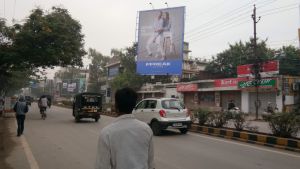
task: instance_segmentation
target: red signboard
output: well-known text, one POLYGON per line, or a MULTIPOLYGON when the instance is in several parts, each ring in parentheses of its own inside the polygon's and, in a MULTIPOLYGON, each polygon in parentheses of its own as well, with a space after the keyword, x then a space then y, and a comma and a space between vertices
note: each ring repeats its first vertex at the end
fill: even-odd
POLYGON ((245 78, 228 78, 226 79, 219 79, 215 80, 214 85, 216 87, 235 87, 237 86, 239 81, 247 79, 245 78))
MULTIPOLYGON (((278 75, 279 69, 279 63, 276 59, 275 61, 271 61, 265 62, 262 64, 262 72, 267 73, 275 74, 277 73, 278 75)), ((237 67, 237 73, 239 77, 243 77, 248 76, 252 74, 251 72, 251 68, 253 64, 248 64, 246 65, 241 65, 237 67)))
POLYGON ((198 87, 197 84, 178 84, 177 87, 177 91, 180 92, 185 92, 198 91, 198 87))

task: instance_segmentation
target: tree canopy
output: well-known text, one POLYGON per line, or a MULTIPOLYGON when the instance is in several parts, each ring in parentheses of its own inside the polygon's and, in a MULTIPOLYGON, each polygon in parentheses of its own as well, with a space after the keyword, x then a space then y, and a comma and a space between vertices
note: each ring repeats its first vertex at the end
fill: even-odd
POLYGON ((112 87, 115 89, 118 89, 124 87, 130 87, 137 90, 142 86, 144 82, 148 81, 149 77, 143 76, 136 73, 136 64, 135 60, 137 47, 137 44, 133 44, 131 47, 127 47, 123 53, 120 49, 118 53, 115 48, 112 53, 117 54, 120 59, 122 70, 121 70, 119 75, 115 77, 111 83, 112 83, 112 87))
MULTIPOLYGON (((23 24, 15 24, 9 27, 4 20, 0 20, 0 83, 5 86, 7 86, 9 81, 13 78, 17 78, 13 72, 20 71, 18 72, 29 71, 35 73, 38 68, 44 68, 56 66, 64 66, 73 65, 82 66, 82 58, 86 53, 84 49, 84 42, 83 38, 84 36, 81 32, 81 26, 79 22, 72 18, 66 9, 54 7, 48 12, 39 8, 33 10, 23 24)), ((4 89, 2 85, 0 91, 4 89)))
POLYGON ((88 91, 93 92, 100 92, 101 90, 101 85, 104 85, 106 82, 107 70, 106 66, 110 58, 107 56, 105 56, 95 50, 90 48, 88 53, 89 57, 92 61, 92 62, 89 67, 89 76, 88 87, 88 91))
MULTIPOLYGON (((245 43, 240 41, 232 45, 232 44, 229 45, 229 49, 227 49, 213 57, 212 60, 206 68, 207 71, 217 74, 221 74, 225 77, 237 77, 237 66, 245 64, 252 64, 255 62, 255 58, 253 54, 253 44, 251 38, 250 41, 245 43)), ((267 47, 266 41, 259 41, 257 44, 257 53, 260 58, 261 62, 269 60, 273 60, 278 59, 280 62, 280 74, 291 75, 299 75, 299 68, 297 70, 297 66, 299 67, 299 61, 300 57, 299 54, 299 50, 292 46, 284 47, 278 50, 272 49, 267 47)))

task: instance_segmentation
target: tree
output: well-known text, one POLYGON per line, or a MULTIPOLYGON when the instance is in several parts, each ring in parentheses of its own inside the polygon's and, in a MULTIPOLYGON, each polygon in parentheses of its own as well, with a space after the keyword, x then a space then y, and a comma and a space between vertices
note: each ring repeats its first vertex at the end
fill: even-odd
POLYGON ((89 71, 89 78, 88 91, 93 92, 100 92, 101 90, 101 86, 105 84, 106 82, 107 70, 106 66, 110 58, 107 56, 105 56, 95 50, 90 48, 89 51, 89 58, 92 59, 92 63, 90 64, 89 71))
MULTIPOLYGON (((212 73, 219 74, 223 74, 225 78, 226 77, 236 77, 237 73, 237 66, 240 65, 247 64, 251 64, 255 62, 255 59, 253 55, 253 47, 252 43, 253 39, 250 39, 250 42, 243 43, 242 41, 236 43, 232 45, 230 44, 228 49, 216 55, 206 68, 206 70, 212 73)), ((266 41, 260 41, 257 45, 257 53, 260 57, 262 62, 263 61, 268 60, 273 58, 273 55, 274 51, 266 46, 266 41)))
POLYGON ((283 75, 289 75, 300 76, 300 51, 299 49, 294 47, 295 46, 283 46, 283 47, 276 51, 276 57, 274 57, 280 61, 279 67, 280 65, 280 74, 283 75))
POLYGON ((119 89, 123 87, 130 87, 136 90, 140 89, 144 82, 149 81, 149 77, 144 76, 136 74, 136 64, 135 60, 136 54, 137 44, 133 44, 133 46, 125 48, 125 53, 124 53, 119 50, 119 52, 114 49, 113 53, 118 55, 120 58, 121 66, 122 68, 120 74, 113 79, 112 83, 112 87, 115 89, 119 89))
POLYGON ((16 24, 12 26, 6 26, 5 20, 0 20, 0 79, 1 86, 0 90, 3 90, 3 86, 9 86, 8 82, 14 77, 12 72, 17 71, 21 72, 24 71, 31 71, 35 74, 40 67, 44 68, 53 66, 82 65, 82 58, 85 54, 83 46, 83 36, 81 32, 81 26, 78 21, 74 20, 69 14, 67 10, 61 8, 53 7, 50 12, 46 12, 38 8, 33 10, 24 24, 16 24))

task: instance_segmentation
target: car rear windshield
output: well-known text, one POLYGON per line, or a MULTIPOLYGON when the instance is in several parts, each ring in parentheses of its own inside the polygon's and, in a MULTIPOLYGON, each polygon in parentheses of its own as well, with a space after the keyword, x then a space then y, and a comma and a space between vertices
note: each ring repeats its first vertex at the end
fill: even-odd
POLYGON ((172 100, 163 100, 162 103, 162 107, 165 109, 184 109, 185 107, 183 103, 178 100, 170 99, 172 100))

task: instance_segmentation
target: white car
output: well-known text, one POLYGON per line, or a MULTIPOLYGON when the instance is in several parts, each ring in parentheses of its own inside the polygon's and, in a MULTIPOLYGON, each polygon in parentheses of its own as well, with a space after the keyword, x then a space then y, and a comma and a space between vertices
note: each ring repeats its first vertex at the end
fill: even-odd
POLYGON ((149 124, 151 128, 153 131, 154 135, 160 135, 162 130, 169 128, 172 128, 179 129, 182 134, 186 134, 191 125, 191 119, 190 115, 188 111, 180 100, 172 98, 159 98, 161 99, 153 98, 149 98, 141 101, 137 104, 133 111, 133 114, 137 119, 149 124))

